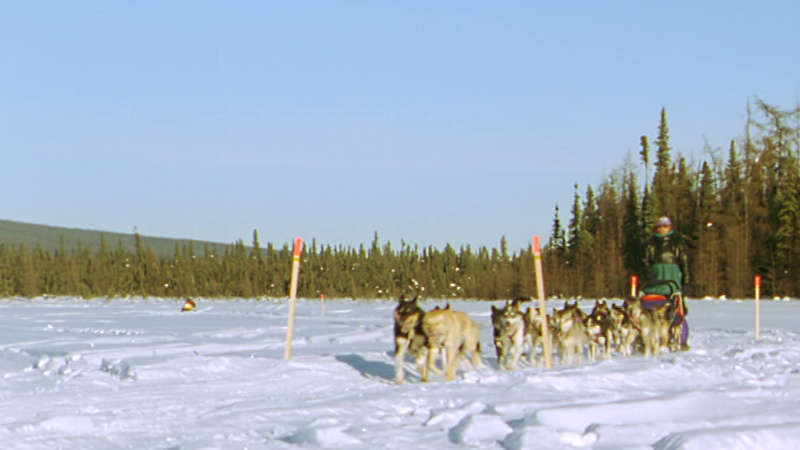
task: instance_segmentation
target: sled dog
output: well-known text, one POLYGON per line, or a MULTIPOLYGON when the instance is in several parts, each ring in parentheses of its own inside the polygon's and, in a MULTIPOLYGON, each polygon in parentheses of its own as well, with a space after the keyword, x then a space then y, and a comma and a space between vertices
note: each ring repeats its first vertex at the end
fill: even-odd
MULTIPOLYGON (((544 343, 542 335, 542 320, 539 308, 527 308, 524 316, 525 324, 525 336, 524 334, 525 343, 530 347, 529 360, 530 366, 535 366, 538 349, 540 345, 544 354, 544 343)), ((552 350, 556 332, 552 324, 551 316, 547 315, 548 336, 551 344, 550 347, 552 350)), ((545 361, 541 359, 538 365, 542 365, 545 361)))
POLYGON ((596 361, 600 350, 603 350, 605 358, 610 358, 612 344, 614 340, 615 326, 610 309, 606 300, 597 300, 591 313, 586 318, 586 325, 590 338, 590 361, 596 361))
POLYGON ((638 349, 635 347, 641 347, 642 340, 641 317, 643 310, 638 300, 634 298, 627 298, 622 306, 623 311, 621 315, 622 319, 620 327, 620 351, 624 357, 630 357, 638 349))
MULTIPOLYGON (((422 332, 422 322, 425 312, 418 304, 418 297, 409 300, 402 294, 394 311, 395 324, 394 328, 395 350, 395 376, 397 384, 402 384, 404 380, 404 363, 406 351, 414 358, 421 373, 427 375, 427 370, 423 369, 428 363, 429 348, 426 335, 422 332)), ((429 368, 439 375, 443 374, 433 363, 429 368)), ((438 349, 432 349, 432 352, 437 353, 438 349)), ((436 355, 431 359, 435 361, 436 355)))
POLYGON ((688 345, 683 343, 683 334, 684 320, 681 316, 681 318, 673 319, 669 331, 669 348, 671 352, 677 352, 681 351, 688 350, 688 345))
POLYGON ((494 332, 494 342, 496 349, 498 368, 502 370, 513 370, 517 368, 517 365, 522 353, 525 342, 525 323, 524 316, 520 308, 520 303, 530 299, 519 298, 512 301, 507 301, 505 307, 499 309, 493 305, 491 307, 491 313, 494 332))
POLYGON ((652 318, 653 324, 657 338, 658 349, 654 352, 657 356, 661 351, 661 347, 668 347, 671 351, 673 347, 671 343, 672 331, 673 326, 675 309, 673 303, 668 303, 660 307, 656 308, 650 311, 647 311, 652 318))
POLYGON ((670 338, 670 332, 673 316, 672 312, 673 306, 669 303, 650 309, 643 308, 641 298, 627 303, 627 322, 625 326, 629 331, 623 346, 627 348, 628 357, 632 346, 640 337, 645 357, 660 355, 661 346, 668 345, 670 338))
POLYGON ((564 308, 559 310, 554 311, 553 318, 556 333, 556 337, 555 341, 558 345, 560 362, 563 365, 572 363, 574 356, 579 364, 583 362, 583 351, 589 343, 589 337, 586 325, 586 314, 579 308, 577 300, 571 305, 566 302, 564 308))
POLYGON ((613 340, 615 348, 618 352, 622 353, 622 346, 623 336, 625 332, 623 328, 623 323, 625 322, 627 314, 624 301, 622 305, 612 304, 610 308, 610 315, 614 325, 613 330, 613 340))
POLYGON ((423 374, 422 381, 428 381, 428 369, 436 359, 435 349, 445 350, 446 381, 455 380, 457 369, 461 359, 469 352, 472 356, 472 364, 476 369, 480 364, 481 349, 480 344, 480 330, 477 324, 464 312, 451 310, 449 306, 443 309, 437 308, 424 314, 422 321, 422 329, 428 340, 428 364, 422 367, 423 374))

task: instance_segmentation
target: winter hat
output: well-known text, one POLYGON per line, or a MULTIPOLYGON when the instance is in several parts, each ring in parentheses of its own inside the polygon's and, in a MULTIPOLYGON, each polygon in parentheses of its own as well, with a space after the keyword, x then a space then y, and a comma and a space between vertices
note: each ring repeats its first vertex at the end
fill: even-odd
POLYGON ((656 227, 663 226, 667 226, 672 227, 672 223, 669 217, 663 216, 665 217, 660 217, 657 221, 655 225, 656 227))

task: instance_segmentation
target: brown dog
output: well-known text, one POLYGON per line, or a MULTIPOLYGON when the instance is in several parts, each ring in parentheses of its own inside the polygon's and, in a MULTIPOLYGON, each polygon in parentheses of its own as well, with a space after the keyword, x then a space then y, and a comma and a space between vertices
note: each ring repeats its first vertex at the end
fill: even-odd
MULTIPOLYGON (((394 328, 395 348, 395 372, 397 384, 402 384, 404 380, 404 363, 406 351, 414 358, 421 373, 427 378, 427 370, 423 369, 428 362, 428 355, 429 351, 427 338, 422 329, 422 322, 425 312, 418 304, 418 296, 410 300, 401 295, 398 306, 394 310, 395 324, 394 328)), ((442 373, 434 364, 429 368, 441 376, 442 373)), ((431 350, 438 353, 437 349, 431 350)), ((431 360, 435 361, 435 355, 431 360)))
POLYGON ((643 307, 641 298, 626 303, 627 309, 627 319, 625 327, 630 330, 623 345, 629 356, 631 347, 637 339, 641 339, 645 356, 647 357, 659 355, 662 346, 668 345, 670 338, 670 331, 673 315, 673 306, 669 303, 649 309, 643 307))
POLYGON ((515 370, 522 353, 525 340, 525 321, 523 312, 520 309, 520 303, 530 299, 519 298, 511 302, 507 301, 505 307, 499 309, 492 304, 491 309, 492 321, 494 332, 494 341, 496 349, 498 368, 502 370, 515 370))
POLYGON ((590 339, 586 325, 586 315, 580 308, 577 301, 570 305, 566 301, 564 308, 559 310, 555 310, 553 314, 553 321, 555 328, 555 341, 558 345, 560 361, 561 365, 572 364, 573 360, 577 357, 577 363, 582 363, 584 350, 590 344, 590 339))
POLYGON ((455 380, 457 368, 461 359, 469 351, 472 356, 472 364, 476 369, 480 364, 481 349, 480 344, 480 330, 477 324, 464 312, 450 310, 449 305, 444 309, 435 309, 426 313, 422 320, 422 329, 428 340, 428 364, 422 368, 423 372, 422 381, 428 381, 428 368, 434 364, 436 357, 435 349, 445 350, 446 368, 446 381, 455 380))
MULTIPOLYGON (((536 366, 536 356, 538 352, 538 348, 541 347, 543 356, 539 361, 540 365, 544 365, 544 354, 545 342, 542 336, 542 320, 539 308, 527 308, 524 316, 525 326, 525 333, 524 337, 525 343, 530 347, 529 360, 530 366, 536 366)), ((546 319, 548 328, 548 337, 550 341, 550 349, 554 348, 554 339, 556 335, 556 331, 552 324, 551 317, 548 315, 546 319)))
POLYGON ((596 361, 602 349, 605 358, 610 358, 612 345, 614 343, 615 329, 615 323, 610 309, 606 300, 597 300, 591 314, 586 317, 586 325, 590 338, 590 361, 596 361))

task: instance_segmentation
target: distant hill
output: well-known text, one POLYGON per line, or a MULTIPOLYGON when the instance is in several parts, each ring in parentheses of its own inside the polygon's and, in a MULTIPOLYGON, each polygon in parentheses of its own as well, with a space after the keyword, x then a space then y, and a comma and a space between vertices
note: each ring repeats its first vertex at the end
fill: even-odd
MULTIPOLYGON (((73 250, 79 246, 96 251, 101 247, 101 236, 104 236, 108 247, 113 250, 118 248, 121 243, 124 248, 130 251, 135 251, 135 237, 133 233, 129 234, 91 230, 59 227, 26 223, 4 220, 0 220, 0 244, 16 246, 23 244, 31 251, 38 246, 45 251, 52 252, 60 249, 62 236, 67 250, 73 250)), ((194 243, 195 252, 199 256, 205 256, 205 244, 216 245, 216 252, 222 252, 230 243, 220 243, 146 236, 142 235, 142 242, 147 247, 151 247, 158 255, 167 256, 173 256, 176 244, 180 245, 194 243)))

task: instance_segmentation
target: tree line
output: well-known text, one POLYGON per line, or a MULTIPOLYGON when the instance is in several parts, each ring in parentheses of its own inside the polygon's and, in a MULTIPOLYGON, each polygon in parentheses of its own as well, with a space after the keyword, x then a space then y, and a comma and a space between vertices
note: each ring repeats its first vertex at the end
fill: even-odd
MULTIPOLYGON (((688 242, 693 295, 744 298, 752 296, 754 275, 762 275, 764 295, 800 296, 800 195, 800 107, 784 111, 759 100, 748 107, 744 138, 732 140, 727 151, 706 146, 702 160, 693 163, 671 148, 666 108, 662 110, 655 140, 641 136, 639 158, 630 157, 597 187, 589 186, 582 195, 577 184, 568 222, 563 223, 557 206, 550 238, 542 251, 547 295, 620 298, 628 293, 630 276, 642 273, 641 248, 652 232, 652 225, 662 214, 671 217, 676 229, 688 242)), ((256 230, 249 246, 242 240, 224 247, 206 243, 199 253, 193 242, 177 242, 172 255, 160 255, 135 232, 135 249, 129 250, 119 242, 111 246, 103 236, 98 250, 66 247, 63 237, 58 251, 0 243, 0 296, 79 295, 85 297, 140 295, 170 297, 284 297, 288 295, 292 252, 288 245, 262 247, 256 230)), ((496 248, 411 246, 402 241, 399 249, 380 241, 377 231, 371 244, 357 247, 305 244, 297 295, 303 297, 395 298, 401 294, 440 298, 500 299, 536 295, 532 248, 509 253, 505 236, 496 248)))
MULTIPOLYGON (((127 250, 120 241, 113 249, 102 236, 99 250, 93 251, 87 248, 67 249, 63 242, 59 251, 47 252, 38 247, 31 250, 25 245, 0 245, 0 296, 80 295, 87 298, 104 296, 213 297, 286 297, 289 291, 292 250, 287 244, 277 249, 272 243, 262 248, 256 230, 250 247, 242 241, 220 248, 213 244, 206 244, 201 258, 191 242, 177 243, 171 256, 159 256, 153 248, 143 245, 141 235, 135 234, 136 250, 127 250)), ((437 298, 441 297, 495 299, 533 293, 533 259, 530 253, 509 254, 504 236, 499 249, 462 247, 457 251, 448 244, 442 251, 434 247, 412 247, 404 243, 396 251, 390 242, 382 244, 377 232, 371 246, 347 247, 320 246, 314 241, 304 245, 297 296, 307 297, 395 298, 402 294, 437 298)))

